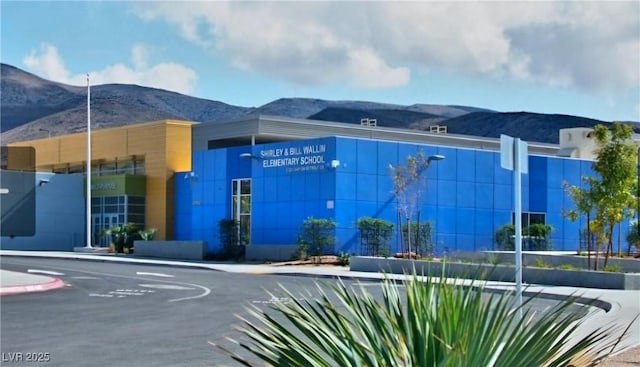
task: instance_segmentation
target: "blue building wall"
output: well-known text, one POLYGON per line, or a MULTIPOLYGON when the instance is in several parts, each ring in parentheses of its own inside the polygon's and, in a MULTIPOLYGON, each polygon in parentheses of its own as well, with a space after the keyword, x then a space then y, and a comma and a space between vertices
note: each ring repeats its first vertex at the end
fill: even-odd
MULTIPOLYGON (((421 151, 426 155, 445 155, 445 160, 433 162, 425 174, 426 182, 422 194, 421 221, 433 221, 435 228, 434 240, 438 251, 495 249, 494 234, 499 227, 512 222, 513 200, 513 173, 500 167, 500 153, 496 152, 341 137, 324 138, 193 152, 193 174, 183 173, 176 175, 176 237, 180 240, 198 239, 207 241, 210 252, 219 249, 218 220, 231 218, 231 179, 252 178, 252 219, 251 246, 296 244, 299 227, 307 217, 334 218, 337 223, 335 252, 360 253, 356 221, 366 216, 381 218, 398 225, 396 200, 388 165, 406 164, 406 158, 421 151), (255 158, 241 157, 241 153, 249 153, 255 158), (340 161, 334 168, 330 162, 340 161)), ((563 214, 574 206, 563 187, 564 182, 579 186, 582 176, 592 175, 591 162, 551 157, 529 156, 529 173, 522 176, 522 212, 546 213, 546 222, 554 228, 551 237, 554 250, 574 250, 578 247, 579 229, 585 226, 584 219, 572 224, 563 214)), ((394 236, 391 251, 398 251, 398 236, 394 236)))

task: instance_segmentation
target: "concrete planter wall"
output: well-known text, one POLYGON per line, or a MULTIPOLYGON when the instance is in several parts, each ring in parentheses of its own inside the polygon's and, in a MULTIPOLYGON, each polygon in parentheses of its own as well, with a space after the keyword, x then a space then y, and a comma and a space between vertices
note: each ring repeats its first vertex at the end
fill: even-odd
POLYGON ((136 256, 161 258, 170 259, 195 260, 203 260, 205 257, 207 248, 205 241, 134 241, 134 252, 136 256))
MULTIPOLYGON (((552 254, 537 252, 523 252, 523 265, 527 266, 531 266, 540 260, 554 267, 558 267, 562 265, 570 265, 579 268, 587 268, 587 256, 578 256, 573 252, 569 252, 565 254, 560 254, 556 253, 552 254)), ((515 260, 515 256, 513 251, 485 251, 481 252, 455 252, 452 257, 458 259, 468 259, 477 262, 481 262, 494 263, 496 259, 499 264, 513 264, 515 260)), ((609 266, 619 267, 621 272, 634 273, 640 273, 640 259, 630 258, 611 258, 607 261, 609 266)), ((604 262, 604 256, 600 254, 598 264, 601 269, 604 262)), ((592 254, 591 261, 591 268, 593 266, 595 258, 592 254)))
MULTIPOLYGON (((411 273, 415 267, 417 273, 432 276, 443 276, 453 278, 469 278, 496 281, 514 282, 515 276, 515 268, 511 265, 472 264, 468 263, 427 261, 387 258, 369 257, 351 256, 350 265, 350 271, 377 272, 383 271, 396 274, 411 273)), ((568 270, 525 267, 523 271, 523 282, 531 284, 538 284, 609 289, 640 290, 640 274, 568 270)))

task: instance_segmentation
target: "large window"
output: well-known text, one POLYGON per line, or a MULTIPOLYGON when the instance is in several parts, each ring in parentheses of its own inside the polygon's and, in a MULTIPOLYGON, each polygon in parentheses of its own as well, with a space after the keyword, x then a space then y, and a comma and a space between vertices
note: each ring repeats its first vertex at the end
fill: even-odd
MULTIPOLYGON (((523 228, 528 226, 532 224, 546 224, 546 213, 525 212, 521 212, 521 222, 523 228)), ((515 224, 515 213, 512 213, 512 224, 515 224)))
POLYGON ((93 225, 93 232, 94 244, 98 244, 102 246, 109 246, 108 238, 102 235, 104 230, 129 223, 135 224, 140 230, 145 228, 145 196, 117 196, 92 197, 91 202, 91 209, 93 225))
POLYGON ((250 244, 251 223, 251 179, 234 179, 232 182, 232 209, 231 207, 232 218, 239 224, 238 231, 238 237, 241 243, 245 245, 250 244))

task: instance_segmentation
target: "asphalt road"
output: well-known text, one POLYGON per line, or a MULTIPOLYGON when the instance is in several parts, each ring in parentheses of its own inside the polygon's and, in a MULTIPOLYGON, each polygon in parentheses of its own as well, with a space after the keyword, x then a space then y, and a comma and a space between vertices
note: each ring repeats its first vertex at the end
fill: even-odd
MULTIPOLYGON (((32 361, 25 365, 34 366, 205 366, 237 365, 233 361, 209 345, 209 341, 237 348, 225 340, 226 336, 240 338, 234 327, 242 324, 233 314, 247 316, 246 306, 253 305, 263 308, 284 296, 279 283, 297 295, 316 288, 315 283, 335 283, 333 279, 315 279, 311 277, 228 273, 206 270, 132 264, 124 264, 51 259, 2 258, 1 269, 51 275, 63 279, 68 286, 62 290, 2 297, 0 328, 2 365, 13 365, 10 359, 18 353, 40 361, 32 361)), ((541 310, 556 303, 550 300, 538 299, 533 302, 534 309, 541 310)), ((366 289, 373 294, 379 293, 376 284, 370 284, 366 289)), ((574 305, 573 312, 586 312, 583 307, 574 305)))

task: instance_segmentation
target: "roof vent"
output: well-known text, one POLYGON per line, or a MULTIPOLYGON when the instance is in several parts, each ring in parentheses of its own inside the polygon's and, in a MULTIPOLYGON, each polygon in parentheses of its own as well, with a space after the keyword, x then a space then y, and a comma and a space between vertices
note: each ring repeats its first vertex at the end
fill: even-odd
POLYGON ((360 122, 362 127, 363 126, 372 127, 376 127, 377 125, 377 119, 366 118, 362 118, 360 122))
POLYGON ((446 134, 447 132, 447 126, 435 125, 434 126, 430 126, 430 133, 442 134, 446 134))

